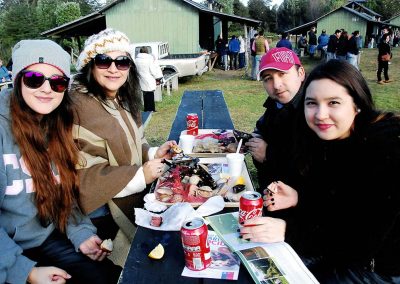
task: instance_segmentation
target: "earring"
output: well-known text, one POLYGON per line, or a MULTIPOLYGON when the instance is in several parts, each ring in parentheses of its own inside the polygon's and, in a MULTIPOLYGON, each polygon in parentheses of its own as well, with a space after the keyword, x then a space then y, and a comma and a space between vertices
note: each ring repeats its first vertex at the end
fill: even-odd
POLYGON ((356 113, 358 113, 362 112, 361 111, 360 107, 359 109, 358 107, 356 111, 358 112, 356 113))

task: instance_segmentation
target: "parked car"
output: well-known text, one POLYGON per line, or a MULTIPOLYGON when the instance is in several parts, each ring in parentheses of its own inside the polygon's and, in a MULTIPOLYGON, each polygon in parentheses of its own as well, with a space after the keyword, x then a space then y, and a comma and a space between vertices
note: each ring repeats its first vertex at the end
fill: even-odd
POLYGON ((207 61, 208 63, 208 55, 202 53, 186 54, 169 54, 169 44, 166 42, 144 42, 142 43, 136 43, 132 44, 132 48, 135 52, 135 57, 139 52, 141 47, 148 47, 150 52, 158 62, 161 67, 162 67, 164 75, 169 75, 177 72, 179 77, 192 76, 196 75, 200 76, 201 75, 208 70, 207 61))

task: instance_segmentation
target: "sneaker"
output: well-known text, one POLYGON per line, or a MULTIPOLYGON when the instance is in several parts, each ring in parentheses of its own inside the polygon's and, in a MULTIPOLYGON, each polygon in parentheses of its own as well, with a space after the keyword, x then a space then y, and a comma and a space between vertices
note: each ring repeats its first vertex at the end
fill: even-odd
POLYGON ((377 81, 378 84, 384 85, 385 84, 384 81, 377 81))
POLYGON ((392 80, 388 79, 390 80, 385 80, 382 82, 387 83, 394 81, 392 80))

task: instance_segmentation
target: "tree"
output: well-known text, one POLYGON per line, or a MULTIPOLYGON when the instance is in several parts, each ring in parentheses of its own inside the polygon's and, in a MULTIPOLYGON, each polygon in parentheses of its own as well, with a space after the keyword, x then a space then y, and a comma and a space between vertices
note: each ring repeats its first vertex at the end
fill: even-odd
POLYGON ((59 26, 66 23, 74 20, 79 18, 81 16, 79 4, 77 3, 70 2, 66 2, 58 6, 55 12, 56 18, 56 22, 57 26, 59 26))
POLYGON ((233 14, 233 4, 234 0, 219 0, 218 2, 223 5, 223 7, 222 11, 225 13, 229 14, 233 14))
POLYGON ((238 16, 247 17, 249 16, 248 8, 239 0, 234 0, 233 5, 233 14, 238 16))
POLYGON ((50 29, 56 27, 56 17, 55 12, 57 8, 61 3, 61 0, 38 0, 36 10, 38 18, 38 29, 42 32, 50 29))
POLYGON ((0 33, 1 45, 4 53, 6 53, 2 55, 9 58, 11 54, 11 48, 19 41, 23 39, 31 39, 39 37, 39 33, 37 19, 36 10, 31 8, 31 6, 27 3, 23 3, 9 7, 8 11, 4 12, 1 19, 0 33))

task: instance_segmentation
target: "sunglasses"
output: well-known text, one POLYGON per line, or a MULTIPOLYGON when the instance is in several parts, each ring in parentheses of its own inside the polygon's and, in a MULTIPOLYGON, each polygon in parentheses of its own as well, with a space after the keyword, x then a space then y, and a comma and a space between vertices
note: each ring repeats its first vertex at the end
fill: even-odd
POLYGON ((104 54, 97 54, 94 59, 94 62, 97 68, 102 69, 108 69, 111 65, 114 62, 117 69, 121 71, 124 71, 129 69, 131 65, 131 61, 128 56, 118 56, 117 58, 113 59, 109 56, 104 54))
POLYGON ((51 89, 56 92, 63 92, 68 88, 69 80, 71 80, 67 77, 62 75, 53 75, 50 77, 46 77, 43 73, 36 71, 23 71, 22 74, 22 80, 25 86, 32 89, 36 89, 42 86, 46 80, 48 80, 50 84, 51 89))

